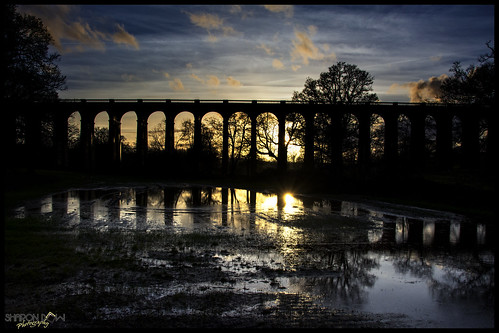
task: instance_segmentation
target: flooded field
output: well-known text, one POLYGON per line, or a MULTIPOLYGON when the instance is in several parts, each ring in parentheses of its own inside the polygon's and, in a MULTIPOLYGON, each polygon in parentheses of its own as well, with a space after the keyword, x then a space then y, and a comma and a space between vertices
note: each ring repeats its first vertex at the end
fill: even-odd
POLYGON ((85 320, 77 318, 68 311, 63 326, 134 326, 132 319, 148 321, 151 326, 174 327, 220 326, 229 327, 494 327, 494 256, 493 225, 474 221, 461 215, 373 201, 349 201, 287 193, 265 193, 240 189, 167 184, 154 185, 71 189, 19 205, 11 214, 17 219, 40 215, 60 222, 62 231, 75 241, 74 252, 101 258, 126 259, 126 264, 108 269, 96 267, 48 288, 52 304, 60 305, 75 299, 86 309, 85 320))

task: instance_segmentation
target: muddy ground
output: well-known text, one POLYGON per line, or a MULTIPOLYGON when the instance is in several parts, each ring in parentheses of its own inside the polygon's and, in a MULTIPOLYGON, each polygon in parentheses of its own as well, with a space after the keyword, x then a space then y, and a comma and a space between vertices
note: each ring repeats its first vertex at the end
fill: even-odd
MULTIPOLYGON (((365 254, 379 246, 355 241, 355 232, 366 234, 366 230, 348 220, 338 222, 330 235, 349 234, 349 242, 332 239, 307 238, 305 234, 291 241, 248 230, 238 233, 222 228, 212 228, 181 231, 167 228, 163 230, 109 230, 101 231, 90 228, 70 228, 59 216, 14 218, 7 216, 5 223, 4 304, 6 328, 17 328, 21 317, 12 315, 24 315, 25 323, 37 317, 28 315, 55 313, 58 319, 50 318, 48 328, 298 328, 370 328, 435 327, 423 321, 417 321, 400 314, 374 314, 348 310, 322 303, 315 293, 296 292, 283 282, 289 279, 304 280, 303 290, 314 287, 314 278, 332 284, 344 284, 331 289, 335 298, 354 297, 358 290, 354 279, 361 279, 363 284, 369 284, 369 271, 373 264, 365 254), (346 253, 358 255, 346 258, 346 253)), ((18 190, 18 182, 6 196, 8 209, 17 199, 34 198, 58 185, 58 189, 71 187, 65 183, 56 182, 45 176, 41 184, 26 178, 27 189, 18 190)), ((307 221, 273 221, 277 226, 302 228, 307 221)), ((323 229, 321 222, 314 219, 319 230, 323 229)), ((78 183, 86 183, 88 179, 82 178, 78 183)), ((75 184, 73 175, 68 184, 75 184)))
MULTIPOLYGON (((259 328, 269 327, 290 328, 299 327, 374 328, 414 326, 401 315, 376 315, 342 310, 320 305, 313 297, 289 291, 278 282, 284 277, 338 275, 340 268, 331 263, 329 267, 305 260, 298 254, 313 251, 307 244, 295 244, 293 249, 283 247, 275 240, 255 234, 237 235, 224 231, 173 233, 168 231, 140 232, 100 232, 93 230, 67 230, 53 222, 36 219, 9 221, 7 225, 5 276, 5 314, 43 314, 51 312, 65 318, 51 321, 49 327, 82 328, 109 327, 191 328, 204 327, 259 328), (281 263, 258 259, 266 253, 294 253, 289 257, 284 256, 281 263)), ((340 245, 326 245, 313 249, 316 256, 321 252, 341 251, 340 245)), ((19 322, 6 322, 6 327, 15 327, 19 322)))

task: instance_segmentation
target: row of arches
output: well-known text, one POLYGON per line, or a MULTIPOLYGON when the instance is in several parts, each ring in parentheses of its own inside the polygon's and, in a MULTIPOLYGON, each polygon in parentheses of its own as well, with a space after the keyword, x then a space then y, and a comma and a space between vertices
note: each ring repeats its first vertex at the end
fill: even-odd
POLYGON ((192 152, 195 160, 203 153, 209 153, 227 171, 230 164, 244 161, 251 166, 256 160, 277 162, 279 168, 285 169, 289 163, 297 162, 308 168, 315 166, 351 164, 365 164, 374 160, 393 162, 403 159, 414 162, 430 157, 449 158, 452 152, 463 151, 467 158, 472 160, 489 151, 489 136, 490 114, 482 108, 401 107, 357 106, 306 105, 254 105, 241 107, 224 108, 229 104, 224 102, 223 106, 193 104, 170 107, 142 107, 144 103, 135 103, 116 107, 116 103, 94 103, 58 104, 51 114, 54 128, 53 142, 62 157, 57 160, 66 165, 72 160, 63 154, 78 155, 83 163, 90 168, 109 161, 114 167, 128 158, 135 159, 142 167, 150 154, 168 156, 176 152, 192 152), (100 160, 100 156, 106 156, 106 161, 100 160))
MULTIPOLYGON (((229 139, 228 143, 229 159, 233 164, 236 157, 245 158, 250 154, 251 119, 247 113, 235 112, 229 117, 228 124, 229 139)), ((257 150, 260 158, 271 161, 273 155, 277 160, 279 133, 278 135, 279 120, 276 115, 270 112, 258 114, 256 121, 258 137, 257 150)), ((304 152, 304 131, 306 120, 299 112, 286 115, 285 136, 287 162, 303 162, 304 152)), ((332 163, 328 146, 330 139, 331 117, 325 113, 319 113, 314 115, 314 163, 320 165, 332 163)), ((202 146, 215 153, 216 157, 221 157, 223 148, 222 137, 223 116, 219 112, 210 111, 202 116, 201 125, 204 136, 202 146)), ((174 130, 173 149, 185 151, 194 148, 194 113, 187 111, 181 111, 173 118, 174 130)), ((146 122, 147 130, 147 150, 157 152, 166 151, 166 114, 162 111, 155 111, 149 115, 146 122)), ((373 113, 370 117, 369 131, 370 157, 379 160, 385 156, 385 121, 382 115, 373 113)), ((348 121, 345 121, 347 135, 344 135, 342 145, 342 157, 345 162, 354 163, 358 161, 359 120, 352 114, 347 114, 348 121)), ((397 157, 408 160, 411 153, 411 119, 405 114, 400 114, 397 119, 397 157)), ((122 144, 130 151, 135 151, 138 131, 138 117, 134 111, 128 111, 120 118, 122 144)), ((437 154, 437 123, 434 116, 428 114, 424 120, 424 148, 426 156, 433 157, 437 154)), ((94 144, 107 144, 110 117, 106 111, 102 111, 94 117, 94 144)), ((81 115, 75 110, 68 119, 69 147, 75 147, 80 141, 81 115)), ((460 151, 462 144, 462 120, 455 114, 451 120, 451 143, 453 151, 460 151)), ((487 121, 482 118, 479 122, 479 152, 484 154, 487 150, 488 126, 487 121)))

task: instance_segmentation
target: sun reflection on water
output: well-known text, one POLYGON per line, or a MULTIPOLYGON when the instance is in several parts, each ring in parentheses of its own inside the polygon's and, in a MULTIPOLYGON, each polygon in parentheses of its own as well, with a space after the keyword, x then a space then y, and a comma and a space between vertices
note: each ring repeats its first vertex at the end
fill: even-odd
MULTIPOLYGON (((33 214, 62 217, 70 227, 90 227, 100 231, 123 230, 154 231, 163 230, 177 234, 217 233, 234 232, 250 243, 245 252, 225 248, 209 238, 209 247, 196 252, 196 246, 189 247, 189 260, 199 254, 198 258, 214 258, 219 271, 232 273, 235 277, 230 288, 257 291, 266 290, 312 295, 324 305, 351 307, 354 301, 361 305, 363 311, 410 311, 416 297, 427 304, 445 309, 443 301, 450 294, 476 294, 466 281, 481 281, 484 288, 492 287, 493 269, 484 275, 473 268, 480 264, 483 268, 494 267, 495 253, 489 249, 491 226, 472 222, 458 216, 412 208, 335 200, 327 198, 316 199, 289 193, 272 194, 240 189, 156 185, 137 188, 116 188, 72 190, 25 203, 14 211, 16 217, 23 218, 33 214), (446 255, 455 249, 459 249, 459 256, 446 255), (470 262, 471 269, 463 269, 465 262, 470 262), (463 249, 473 249, 468 255, 463 249), (260 273, 266 278, 254 278, 260 273), (412 302, 405 302, 411 296, 412 302)), ((138 251, 136 255, 144 265, 165 268, 177 267, 175 255, 168 255, 171 245, 164 243, 161 236, 160 251, 151 245, 151 251, 138 251)), ((428 306, 418 305, 418 309, 427 309, 421 316, 433 315, 428 306)), ((469 313, 469 303, 463 302, 463 313, 469 313)), ((169 290, 152 292, 165 295, 169 290)), ((183 251, 179 244, 174 250, 183 251)), ((134 291, 134 295, 147 293, 134 291)))
MULTIPOLYGON (((410 212, 402 208, 370 205, 369 203, 363 203, 325 199, 303 198, 290 192, 272 193, 241 189, 216 187, 184 186, 159 186, 83 189, 71 190, 35 200, 16 208, 14 215, 19 218, 26 217, 32 214, 58 215, 67 221, 68 226, 120 229, 155 230, 167 228, 190 230, 201 228, 212 228, 225 229, 238 233, 246 233, 257 232, 269 235, 287 244, 296 243, 298 238, 313 226, 319 225, 323 230, 329 229, 334 230, 335 235, 345 241, 376 243, 392 239, 397 245, 416 241, 426 246, 431 246, 442 239, 450 244, 457 245, 469 240, 481 245, 487 243, 488 230, 481 223, 475 226, 465 223, 465 219, 456 215, 435 216, 436 212, 416 211, 410 212), (361 233, 357 227, 362 227, 362 235, 354 235, 353 231, 361 233)), ((332 237, 329 233, 323 237, 332 237)))

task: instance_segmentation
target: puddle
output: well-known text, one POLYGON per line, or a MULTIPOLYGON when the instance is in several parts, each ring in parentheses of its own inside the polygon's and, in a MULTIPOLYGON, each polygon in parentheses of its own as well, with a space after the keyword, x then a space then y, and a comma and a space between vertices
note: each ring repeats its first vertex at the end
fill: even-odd
MULTIPOLYGON (((184 234, 192 232, 233 234, 250 242, 254 237, 256 245, 241 251, 224 249, 222 244, 213 244, 210 250, 186 247, 181 251, 205 260, 202 264, 229 275, 231 279, 214 282, 201 281, 180 283, 173 287, 155 286, 133 287, 108 285, 101 287, 159 299, 176 291, 201 293, 221 289, 249 293, 282 293, 303 295, 322 307, 374 313, 403 315, 407 326, 428 327, 494 327, 494 252, 492 226, 475 222, 461 215, 371 201, 355 202, 295 195, 288 193, 278 195, 247 190, 215 187, 157 185, 151 186, 75 189, 51 195, 18 207, 13 214, 19 218, 34 215, 54 216, 64 221, 65 226, 72 229, 88 228, 104 232, 115 231, 163 232, 184 234), (260 248, 258 239, 265 239, 264 246, 260 248)), ((171 253, 161 249, 135 253, 138 262, 145 267, 168 270, 180 267, 171 253)), ((182 269, 194 269, 199 263, 182 262, 182 269)), ((111 314, 119 310, 108 308, 104 312, 111 314)), ((254 305, 240 305, 249 309, 254 305)))

